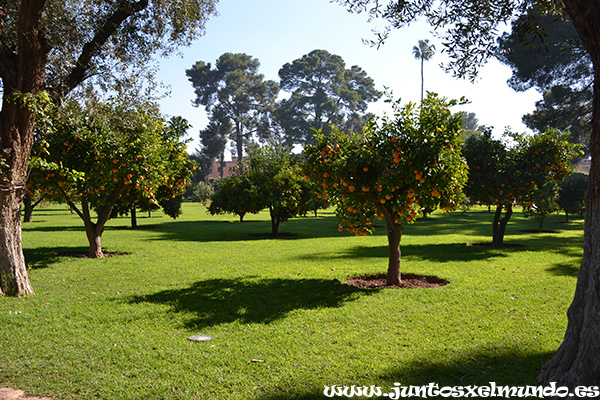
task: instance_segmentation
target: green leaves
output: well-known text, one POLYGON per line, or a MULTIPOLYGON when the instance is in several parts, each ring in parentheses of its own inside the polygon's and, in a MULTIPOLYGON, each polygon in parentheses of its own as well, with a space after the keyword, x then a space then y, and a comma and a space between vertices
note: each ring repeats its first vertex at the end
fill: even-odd
POLYGON ((461 197, 461 187, 466 180, 466 164, 460 153, 460 134, 462 121, 459 114, 452 114, 449 110, 450 102, 431 93, 418 108, 412 103, 402 107, 396 105, 394 118, 384 117, 379 120, 370 120, 362 135, 347 134, 334 130, 330 136, 317 135, 317 146, 307 146, 305 152, 307 161, 305 169, 311 180, 321 182, 324 193, 337 207, 337 212, 342 222, 341 226, 359 235, 373 231, 372 218, 385 219, 388 227, 399 230, 404 222, 413 222, 423 208, 442 208, 450 210, 456 207, 461 197))

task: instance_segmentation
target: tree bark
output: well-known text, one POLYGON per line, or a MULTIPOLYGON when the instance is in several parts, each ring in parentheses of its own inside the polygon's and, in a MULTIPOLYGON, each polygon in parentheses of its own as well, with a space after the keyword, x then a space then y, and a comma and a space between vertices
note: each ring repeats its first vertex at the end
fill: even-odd
POLYGON ((132 229, 136 229, 137 227, 137 216, 136 207, 135 203, 133 204, 132 204, 130 212, 131 224, 132 229))
POLYGON ((591 57, 594 67, 594 89, 592 127, 590 146, 592 158, 589 189, 586 201, 586 212, 584 230, 584 251, 573 301, 567 312, 568 323, 564 339, 556 354, 543 368, 537 379, 537 383, 544 384, 552 382, 572 388, 581 385, 600 385, 600 307, 600 29, 600 2, 589 0, 563 0, 567 10, 591 57))
POLYGON ((272 228, 272 235, 276 238, 279 234, 279 228, 280 220, 278 216, 276 214, 274 209, 270 207, 270 212, 272 228))
POLYGON ((500 248, 504 245, 503 241, 506 229, 507 224, 509 220, 512 215, 512 205, 498 205, 494 217, 492 230, 493 232, 493 238, 492 247, 496 248, 500 248), (506 211, 504 217, 502 217, 502 212, 505 207, 506 211))
POLYGON ((33 293, 27 273, 21 245, 21 230, 20 209, 28 173, 28 160, 33 143, 35 116, 30 109, 15 95, 29 93, 36 96, 43 89, 45 80, 45 68, 50 47, 45 37, 42 27, 42 12, 45 4, 45 0, 22 0, 18 20, 18 54, 0 41, 0 76, 3 86, 3 101, 0 113, 0 184, 0 295, 20 296, 33 293))
POLYGON ((382 206, 381 210, 384 216, 386 223, 388 242, 388 251, 389 255, 388 262, 388 268, 386 276, 386 285, 397 285, 401 283, 401 253, 400 244, 403 231, 402 225, 395 223, 394 218, 387 208, 382 206))
POLYGON ((33 205, 32 200, 30 195, 26 194, 23 199, 23 222, 26 223, 31 222, 32 218, 33 209, 33 205))
POLYGON ((402 227, 395 226, 392 221, 391 225, 386 218, 388 243, 389 257, 388 268, 386 278, 386 285, 398 285, 401 281, 401 255, 400 244, 402 233, 402 227))
POLYGON ((20 215, 21 195, 21 191, 10 191, 0 190, 0 296, 20 296, 34 293, 27 275, 24 258, 21 246, 21 220, 20 215))

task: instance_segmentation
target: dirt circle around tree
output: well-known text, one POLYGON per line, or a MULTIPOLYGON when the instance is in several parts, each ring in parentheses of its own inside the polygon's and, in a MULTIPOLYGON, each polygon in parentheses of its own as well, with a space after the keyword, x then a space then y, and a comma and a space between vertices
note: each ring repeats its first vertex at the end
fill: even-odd
POLYGON ((358 288, 369 289, 407 289, 430 288, 438 288, 446 285, 450 282, 439 277, 414 274, 407 274, 401 273, 401 281, 399 285, 386 285, 386 275, 384 274, 361 276, 350 278, 345 281, 348 284, 358 288))
MULTIPOLYGON (((80 252, 67 252, 63 253, 59 253, 58 256, 62 257, 79 258, 91 258, 88 253, 80 252)), ((98 258, 107 258, 121 256, 130 254, 131 253, 123 252, 103 252, 103 256, 98 258)))

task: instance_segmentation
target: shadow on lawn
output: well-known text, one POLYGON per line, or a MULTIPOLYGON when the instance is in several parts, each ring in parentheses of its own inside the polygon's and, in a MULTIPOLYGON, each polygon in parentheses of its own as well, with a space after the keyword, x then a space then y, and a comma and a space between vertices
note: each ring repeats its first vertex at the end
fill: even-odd
POLYGON ((306 279, 267 279, 253 280, 231 279, 211 279, 197 282, 188 288, 163 291, 143 296, 134 296, 128 300, 132 303, 151 303, 172 305, 174 313, 182 313, 185 327, 191 329, 198 329, 236 321, 243 323, 269 323, 284 317, 288 313, 297 309, 315 309, 329 307, 340 307, 344 302, 357 299, 359 295, 369 295, 377 291, 360 289, 342 283, 336 280, 306 279))
MULTIPOLYGON (((199 242, 228 241, 242 241, 265 240, 271 232, 271 222, 263 220, 250 220, 242 223, 235 221, 177 221, 148 226, 140 225, 137 230, 149 230, 159 234, 158 240, 192 241, 199 242)), ((337 231, 336 217, 305 217, 291 220, 281 224, 279 228, 281 235, 280 240, 288 240, 325 237, 336 237, 345 235, 337 231)))
MULTIPOLYGON (((489 247, 473 246, 468 246, 463 243, 450 244, 446 243, 436 244, 428 244, 413 244, 401 246, 401 255, 403 260, 417 259, 434 261, 439 263, 446 262, 485 260, 494 257, 507 257, 506 251, 515 251, 519 248, 509 249, 493 249, 489 247)), ((388 245, 381 246, 355 246, 342 253, 333 253, 329 252, 313 253, 299 256, 298 258, 312 260, 333 259, 342 257, 351 259, 364 258, 388 258, 388 245)))
POLYGON ((67 257, 66 254, 87 254, 90 249, 87 247, 68 247, 65 246, 61 247, 39 247, 31 249, 23 248, 26 263, 28 268, 37 269, 46 268, 59 261, 59 259, 67 257))
MULTIPOLYGON (((541 353, 526 353, 516 348, 495 348, 490 350, 480 349, 473 353, 463 355, 458 359, 447 362, 440 362, 437 357, 431 356, 424 360, 417 360, 399 365, 397 368, 383 372, 377 377, 340 378, 330 382, 318 382, 323 386, 317 386, 310 390, 304 390, 300 393, 284 393, 278 388, 258 398, 262 400, 296 400, 325 399, 324 390, 325 386, 379 386, 383 393, 396 393, 390 390, 397 382, 408 391, 410 385, 420 387, 435 383, 440 388, 444 387, 491 386, 492 381, 498 386, 507 386, 511 387, 532 385, 544 363, 550 359, 553 353, 549 352, 541 353)), ((399 398, 425 398, 417 395, 413 388, 412 395, 409 391, 399 398)), ((439 396, 427 398, 444 398, 439 396)), ((516 398, 521 396, 509 397, 516 398)), ((508 398, 503 396, 497 397, 508 398)))

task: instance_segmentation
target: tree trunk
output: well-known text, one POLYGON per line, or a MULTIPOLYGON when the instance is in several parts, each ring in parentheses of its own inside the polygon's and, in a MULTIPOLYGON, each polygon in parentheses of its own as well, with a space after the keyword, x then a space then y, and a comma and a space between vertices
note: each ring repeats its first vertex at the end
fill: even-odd
POLYGON ((386 278, 386 285, 398 285, 401 281, 401 255, 400 244, 402 233, 402 229, 387 222, 387 232, 389 256, 388 268, 386 278))
POLYGON ((4 295, 11 296, 19 296, 29 294, 33 294, 33 290, 29 281, 26 269, 25 262, 21 246, 21 223, 20 214, 21 192, 13 191, 7 191, 0 189, 0 296, 4 295))
POLYGON ((33 204, 31 196, 32 195, 26 194, 23 199, 23 223, 27 223, 32 221, 33 205, 33 204))
POLYGON ((137 227, 137 219, 136 206, 135 204, 136 203, 132 204, 130 212, 131 224, 132 229, 136 229, 137 227))
POLYGON ((50 47, 44 35, 42 27, 42 13, 45 1, 39 0, 22 0, 18 17, 18 54, 6 46, 0 46, 0 67, 3 91, 2 104, 0 111, 0 173, 0 294, 18 296, 33 293, 28 277, 21 245, 21 230, 20 209, 28 173, 28 160, 33 143, 36 117, 28 106, 22 103, 21 99, 13 97, 18 93, 37 95, 43 89, 45 80, 45 68, 50 47))
POLYGON ((581 385, 600 385, 600 311, 600 29, 600 2, 587 0, 563 0, 568 12, 591 57, 594 67, 594 89, 592 127, 590 146, 592 158, 591 164, 589 189, 586 201, 586 212, 584 230, 584 250, 573 301, 567 313, 568 323, 563 342, 554 356, 543 368, 536 381, 543 385, 552 382, 572 388, 581 385))
POLYGON ((102 231, 98 231, 97 225, 92 223, 90 227, 86 223, 86 233, 88 240, 89 244, 89 248, 88 257, 93 258, 101 258, 105 256, 102 250, 101 239, 102 231))
POLYGON ((424 96, 424 57, 421 57, 421 102, 423 102, 424 96))
POLYGON ((241 124, 241 122, 236 121, 236 141, 237 159, 238 157, 237 163, 239 175, 243 175, 244 171, 244 166, 242 161, 243 157, 243 131, 242 133, 243 128, 241 124))
POLYGON ((270 208, 270 212, 272 228, 272 235, 276 238, 279 234, 279 228, 280 220, 273 209, 274 208, 270 208))
POLYGON ((498 205, 494 216, 493 225, 493 238, 492 247, 497 248, 503 247, 503 241, 507 224, 509 220, 512 215, 512 205, 509 204, 504 206, 502 205, 498 205), (504 217, 502 217, 502 210, 506 207, 506 211, 504 217))

